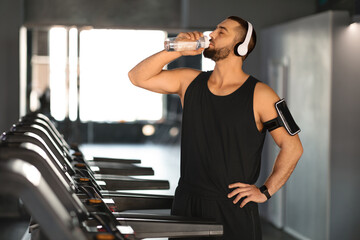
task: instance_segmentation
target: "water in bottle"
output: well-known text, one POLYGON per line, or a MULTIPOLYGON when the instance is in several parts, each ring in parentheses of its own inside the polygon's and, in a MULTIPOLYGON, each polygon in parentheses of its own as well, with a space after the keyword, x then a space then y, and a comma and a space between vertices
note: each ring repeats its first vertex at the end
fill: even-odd
POLYGON ((200 48, 208 48, 209 44, 209 40, 207 36, 203 36, 205 37, 201 37, 197 40, 192 40, 184 38, 175 38, 177 37, 171 38, 167 38, 165 41, 164 45, 166 50, 169 51, 187 51, 196 50, 200 48))

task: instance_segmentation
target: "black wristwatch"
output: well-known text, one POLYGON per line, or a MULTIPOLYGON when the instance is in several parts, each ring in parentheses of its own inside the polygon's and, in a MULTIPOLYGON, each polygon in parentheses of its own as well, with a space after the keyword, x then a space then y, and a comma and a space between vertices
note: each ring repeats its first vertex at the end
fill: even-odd
POLYGON ((266 196, 268 200, 271 198, 271 197, 266 186, 264 185, 259 188, 260 192, 266 196))

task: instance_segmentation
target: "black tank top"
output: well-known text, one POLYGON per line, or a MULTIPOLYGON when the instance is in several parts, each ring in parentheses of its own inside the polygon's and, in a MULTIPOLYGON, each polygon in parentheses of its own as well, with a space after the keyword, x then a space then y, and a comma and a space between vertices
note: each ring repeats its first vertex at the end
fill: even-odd
POLYGON ((224 96, 218 96, 213 94, 208 87, 208 80, 213 71, 200 73, 191 83, 188 87, 185 94, 184 99, 182 126, 181 151, 181 170, 179 186, 191 186, 192 189, 198 189, 206 195, 217 196, 226 196, 229 192, 228 185, 232 183, 239 182, 251 184, 255 183, 259 175, 262 149, 265 137, 265 132, 259 132, 256 126, 253 109, 253 103, 254 89, 258 80, 251 76, 236 90, 231 94, 224 96))

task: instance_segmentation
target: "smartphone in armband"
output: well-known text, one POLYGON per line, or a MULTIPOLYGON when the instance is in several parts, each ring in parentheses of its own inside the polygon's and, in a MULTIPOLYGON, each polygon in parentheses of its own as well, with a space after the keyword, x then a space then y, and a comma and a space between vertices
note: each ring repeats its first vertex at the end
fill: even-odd
POLYGON ((285 101, 285 99, 282 99, 275 103, 275 107, 278 114, 278 117, 264 123, 264 126, 269 132, 276 129, 277 128, 283 126, 290 135, 293 136, 297 134, 301 131, 297 124, 296 123, 289 110, 285 101))

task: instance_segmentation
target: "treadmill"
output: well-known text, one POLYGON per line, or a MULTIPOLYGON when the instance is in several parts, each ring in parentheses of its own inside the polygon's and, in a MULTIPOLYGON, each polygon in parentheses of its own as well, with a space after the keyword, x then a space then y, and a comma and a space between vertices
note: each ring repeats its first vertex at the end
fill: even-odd
MULTIPOLYGON (((22 132, 33 132, 38 134, 42 138, 47 141, 51 142, 50 148, 51 148, 53 152, 59 152, 63 157, 67 158, 69 162, 86 163, 84 159, 80 156, 71 156, 65 147, 59 143, 59 139, 54 135, 52 131, 44 125, 36 121, 32 123, 28 122, 20 122, 13 125, 11 131, 22 132)), ((130 163, 112 162, 106 162, 100 161, 98 162, 92 163, 92 166, 90 165, 91 170, 99 174, 128 175, 128 176, 145 175, 154 175, 154 172, 152 168, 144 167, 140 167, 130 163)))
MULTIPOLYGON (((59 140, 60 141, 62 146, 70 152, 71 150, 76 152, 74 153, 76 154, 80 154, 82 157, 82 154, 77 144, 71 144, 69 145, 64 139, 55 126, 47 116, 41 113, 35 112, 26 115, 19 120, 21 122, 33 122, 37 121, 44 124, 45 125, 50 129, 59 140)), ((95 156, 91 158, 93 159, 87 159, 85 160, 96 162, 109 162, 128 163, 141 163, 141 159, 133 159, 115 158, 111 158, 95 156)))
MULTIPOLYGON (((20 133, 14 132, 10 132, 2 135, 2 141, 11 144, 19 144, 25 142, 31 143, 42 149, 49 160, 60 172, 70 185, 75 185, 74 180, 80 182, 82 186, 95 186, 99 194, 104 195, 112 196, 113 198, 122 197, 124 194, 115 191, 111 191, 112 189, 117 190, 132 190, 163 189, 168 189, 169 185, 168 181, 162 180, 158 180, 138 179, 127 176, 111 176, 107 179, 106 175, 102 178, 100 180, 87 171, 87 169, 75 169, 66 159, 62 159, 60 155, 56 155, 51 151, 46 143, 40 137, 33 133, 29 132, 20 133)), ((130 206, 141 199, 142 194, 132 194, 131 200, 126 201, 130 206)), ((159 197, 166 207, 171 206, 172 201, 172 197, 169 196, 165 197, 159 197)), ((122 205, 122 209, 126 206, 123 198, 121 198, 122 205)), ((127 198, 130 198, 131 194, 125 194, 127 198)), ((156 200, 156 195, 152 199, 156 200)), ((144 208, 148 205, 144 203, 144 208)), ((117 204, 118 200, 114 203, 117 204)))
MULTIPOLYGON (((149 214, 112 212, 108 205, 100 198, 80 198, 74 193, 73 189, 64 179, 60 180, 54 180, 58 178, 61 179, 63 175, 54 167, 50 168, 38 162, 50 162, 43 159, 46 155, 43 150, 31 143, 11 144, 2 143, 0 147, 0 162, 4 159, 15 159, 20 160, 31 166, 39 172, 57 198, 67 211, 76 215, 79 221, 83 220, 87 216, 91 216, 86 221, 86 226, 93 232, 102 220, 102 228, 110 234, 117 234, 121 237, 127 237, 118 229, 122 226, 129 230, 128 225, 135 231, 135 238, 138 239, 152 237, 178 237, 211 236, 218 236, 222 235, 222 225, 216 223, 212 221, 207 221, 196 219, 154 214, 154 215, 149 214)), ((41 221, 37 220, 41 226, 41 221)), ((40 212, 44 212, 43 208, 40 212)))

